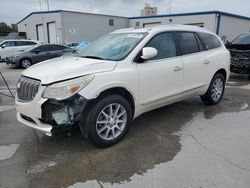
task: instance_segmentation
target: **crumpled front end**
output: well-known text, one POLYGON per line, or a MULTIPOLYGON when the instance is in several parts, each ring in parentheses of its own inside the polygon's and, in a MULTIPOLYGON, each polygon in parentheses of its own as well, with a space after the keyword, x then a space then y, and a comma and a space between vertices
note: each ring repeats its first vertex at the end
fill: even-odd
POLYGON ((40 79, 38 80, 22 76, 19 80, 17 86, 17 92, 15 101, 16 105, 17 113, 17 119, 22 123, 37 130, 44 132, 46 135, 50 136, 58 130, 70 130, 71 126, 75 124, 79 123, 82 113, 88 101, 79 94, 74 95, 67 99, 61 101, 53 99, 47 99, 42 97, 44 91, 46 86, 41 85, 40 79))
POLYGON ((41 107, 42 107, 42 116, 40 120, 42 123, 51 125, 53 127, 52 128, 51 132, 54 133, 58 131, 66 131, 70 130, 71 126, 72 126, 79 123, 82 115, 82 113, 87 104, 87 100, 85 99, 81 96, 77 94, 77 95, 74 96, 68 99, 61 101, 56 100, 52 99, 47 100, 41 107))
POLYGON ((250 50, 245 51, 239 50, 230 50, 231 56, 232 57, 231 62, 231 66, 230 71, 235 73, 244 74, 250 74, 250 50))

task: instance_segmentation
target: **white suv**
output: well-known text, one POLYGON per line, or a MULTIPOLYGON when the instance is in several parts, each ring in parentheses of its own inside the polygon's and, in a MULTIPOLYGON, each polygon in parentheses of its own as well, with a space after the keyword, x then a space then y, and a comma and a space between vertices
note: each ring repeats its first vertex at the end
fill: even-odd
POLYGON ((39 44, 40 42, 32 40, 23 40, 19 39, 21 40, 6 40, 0 43, 0 60, 5 60, 6 58, 7 57, 13 54, 15 54, 31 46, 39 44))
POLYGON ((70 56, 59 58, 35 65, 24 71, 18 82, 16 100, 18 120, 28 126, 44 132, 48 135, 52 135, 59 129, 67 129, 74 125, 79 125, 83 135, 94 142, 98 147, 106 147, 116 143, 122 139, 128 130, 131 121, 143 113, 193 96, 201 96, 202 101, 209 105, 220 103, 224 93, 225 83, 229 76, 230 60, 230 54, 220 39, 214 34, 202 28, 192 26, 174 25, 167 26, 159 26, 149 29, 125 29, 116 31, 101 38, 74 56, 70 56))

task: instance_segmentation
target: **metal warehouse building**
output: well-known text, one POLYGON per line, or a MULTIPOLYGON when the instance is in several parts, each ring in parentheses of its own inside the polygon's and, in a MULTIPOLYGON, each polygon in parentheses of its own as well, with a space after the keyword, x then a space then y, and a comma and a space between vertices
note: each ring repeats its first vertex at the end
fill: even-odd
POLYGON ((213 32, 218 34, 224 41, 228 40, 230 41, 242 33, 250 33, 250 18, 233 14, 217 11, 200 12, 164 15, 137 17, 131 17, 131 18, 107 15, 86 13, 60 10, 55 11, 33 12, 27 16, 18 23, 18 32, 26 32, 28 39, 34 39, 46 43, 55 43, 78 42, 82 40, 87 40, 92 41, 108 33, 118 29, 129 27, 150 27, 162 24, 181 24, 194 25, 206 28, 213 32))
POLYGON ((138 17, 134 17, 130 18, 130 24, 129 22, 130 27, 151 27, 156 25, 165 24, 182 24, 193 25, 203 27, 217 34, 225 41, 227 40, 230 41, 232 40, 240 34, 245 33, 250 33, 250 18, 248 17, 241 16, 224 12, 216 11, 209 11, 207 12, 203 12, 185 13, 181 14, 163 15, 152 16, 138 17))
POLYGON ((45 43, 59 43, 74 42, 78 42, 82 40, 87 40, 92 41, 106 34, 115 30, 128 27, 129 23, 128 18, 116 16, 86 13, 60 10, 55 11, 33 12, 17 23, 19 32, 26 32, 27 38, 30 39, 38 40, 45 43))

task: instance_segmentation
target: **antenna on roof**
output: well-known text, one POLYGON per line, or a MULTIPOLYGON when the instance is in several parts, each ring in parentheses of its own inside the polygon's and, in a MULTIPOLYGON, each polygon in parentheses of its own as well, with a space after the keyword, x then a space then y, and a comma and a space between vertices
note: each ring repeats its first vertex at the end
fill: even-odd
POLYGON ((46 0, 48 12, 50 9, 49 4, 49 0, 46 0))
POLYGON ((41 2, 40 0, 39 3, 40 11, 42 11, 41 2))
POLYGON ((172 13, 172 0, 170 0, 170 4, 169 2, 170 6, 169 9, 170 7, 170 16, 172 13))

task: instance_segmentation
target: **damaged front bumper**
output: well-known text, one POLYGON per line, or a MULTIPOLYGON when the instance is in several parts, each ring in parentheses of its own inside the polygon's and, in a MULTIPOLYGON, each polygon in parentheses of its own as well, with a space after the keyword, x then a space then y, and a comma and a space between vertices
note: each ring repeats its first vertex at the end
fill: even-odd
POLYGON ((37 130, 44 132, 46 135, 50 136, 55 133, 61 131, 66 131, 70 130, 71 126, 75 125, 75 124, 79 123, 80 119, 81 119, 82 113, 87 104, 87 100, 78 94, 70 98, 62 101, 51 99, 43 99, 38 103, 41 111, 38 113, 31 113, 32 104, 26 104, 16 100, 17 108, 17 119, 22 123, 37 130))
POLYGON ((230 71, 235 73, 244 74, 250 74, 250 51, 233 50, 230 50, 232 58, 231 59, 231 64, 230 71))

